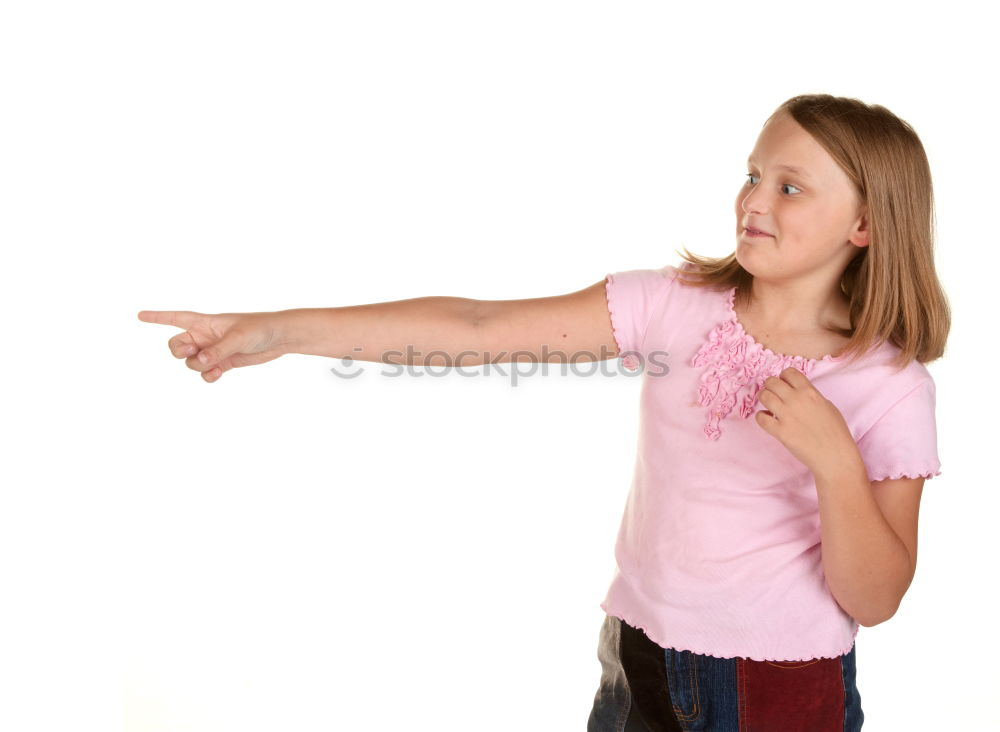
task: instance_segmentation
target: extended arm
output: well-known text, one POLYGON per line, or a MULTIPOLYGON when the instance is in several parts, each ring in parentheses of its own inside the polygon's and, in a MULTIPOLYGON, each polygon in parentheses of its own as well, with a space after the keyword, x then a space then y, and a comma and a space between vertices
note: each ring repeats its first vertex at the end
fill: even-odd
POLYGON ((604 280, 580 291, 557 296, 516 300, 480 300, 437 296, 356 306, 288 310, 280 312, 281 330, 288 334, 288 352, 373 361, 426 365, 467 366, 515 361, 538 362, 575 358, 583 361, 604 360, 617 355, 606 299, 604 280))

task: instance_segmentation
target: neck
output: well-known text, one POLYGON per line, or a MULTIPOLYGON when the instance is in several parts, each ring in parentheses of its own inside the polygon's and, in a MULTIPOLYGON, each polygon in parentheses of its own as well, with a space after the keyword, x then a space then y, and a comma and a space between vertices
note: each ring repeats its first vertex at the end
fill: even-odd
POLYGON ((833 327, 850 328, 849 301, 838 288, 818 291, 804 283, 800 285, 777 285, 755 279, 751 282, 751 290, 744 306, 744 312, 751 316, 758 326, 770 332, 789 333, 808 333, 833 327))

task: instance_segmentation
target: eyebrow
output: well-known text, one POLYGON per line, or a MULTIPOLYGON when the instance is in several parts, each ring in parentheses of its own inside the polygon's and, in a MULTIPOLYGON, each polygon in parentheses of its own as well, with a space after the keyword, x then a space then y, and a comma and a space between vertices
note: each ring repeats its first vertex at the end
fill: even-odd
MULTIPOLYGON (((801 168, 784 164, 775 164, 775 168, 784 170, 800 176, 804 178, 812 178, 808 172, 801 168)), ((753 163, 753 159, 748 157, 747 162, 748 166, 753 163)))

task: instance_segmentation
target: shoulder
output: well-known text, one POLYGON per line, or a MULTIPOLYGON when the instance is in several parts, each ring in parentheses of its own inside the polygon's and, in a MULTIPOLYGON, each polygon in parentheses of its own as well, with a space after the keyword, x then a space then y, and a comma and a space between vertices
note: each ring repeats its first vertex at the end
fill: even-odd
POLYGON ((932 374, 922 362, 912 360, 900 368, 894 361, 901 350, 889 341, 882 341, 871 347, 865 354, 853 360, 846 359, 824 371, 821 377, 825 394, 856 416, 861 433, 876 422, 897 404, 906 399, 933 404, 935 393, 935 383, 932 374))
POLYGON ((899 416, 901 422, 897 425, 905 429, 905 418, 932 420, 935 409, 936 387, 933 375, 923 363, 913 360, 901 368, 892 362, 901 349, 890 343, 884 341, 875 347, 856 364, 846 366, 843 371, 843 379, 837 390, 856 406, 862 433, 891 414, 899 416))
POLYGON ((850 385, 855 391, 854 397, 859 405, 854 423, 857 428, 857 442, 871 480, 930 478, 940 474, 940 461, 937 450, 936 389, 933 377, 925 365, 914 360, 901 369, 885 363, 899 350, 893 346, 884 349, 883 361, 868 369, 869 380, 857 379, 850 385))
POLYGON ((646 313, 658 312, 665 309, 683 311, 685 316, 697 320, 701 315, 718 318, 724 316, 732 289, 719 288, 694 283, 698 281, 691 264, 684 261, 678 264, 668 264, 657 268, 625 270, 609 273, 606 277, 609 303, 615 304, 634 303, 646 313))
POLYGON ((609 273, 608 277, 619 279, 625 279, 638 282, 640 281, 652 284, 663 284, 675 280, 680 269, 677 265, 668 264, 664 266, 656 268, 646 268, 625 270, 609 273))
POLYGON ((606 286, 609 302, 630 300, 642 303, 647 308, 651 307, 669 291, 677 277, 679 267, 669 264, 662 267, 624 270, 611 272, 606 275, 606 286))
POLYGON ((933 388, 934 380, 932 374, 924 364, 914 359, 901 367, 894 363, 900 352, 899 347, 887 341, 881 341, 872 348, 854 364, 846 364, 845 373, 852 381, 860 383, 868 382, 877 394, 889 397, 905 393, 922 384, 928 384, 933 388))

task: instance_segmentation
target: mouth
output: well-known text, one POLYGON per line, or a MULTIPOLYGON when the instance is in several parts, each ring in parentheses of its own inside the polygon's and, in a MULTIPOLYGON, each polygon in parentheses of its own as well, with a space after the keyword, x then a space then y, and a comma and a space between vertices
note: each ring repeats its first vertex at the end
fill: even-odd
POLYGON ((752 227, 744 227, 744 233, 752 237, 767 237, 772 236, 765 232, 759 230, 752 227))

